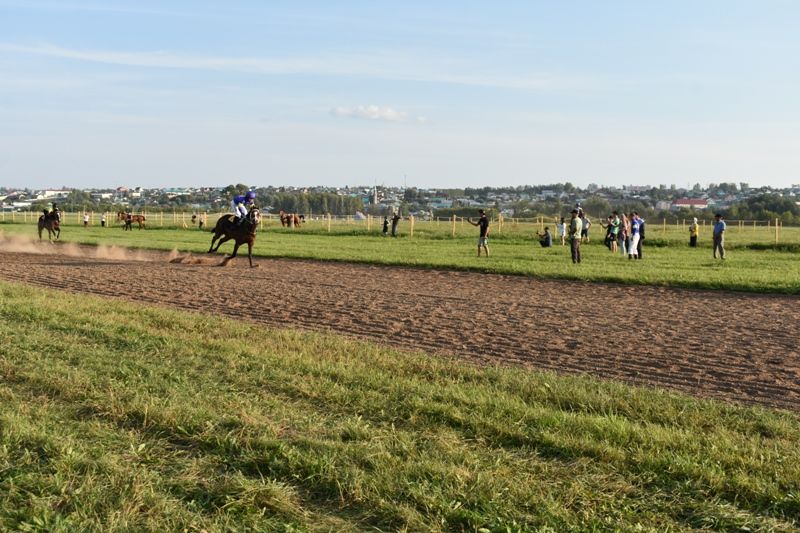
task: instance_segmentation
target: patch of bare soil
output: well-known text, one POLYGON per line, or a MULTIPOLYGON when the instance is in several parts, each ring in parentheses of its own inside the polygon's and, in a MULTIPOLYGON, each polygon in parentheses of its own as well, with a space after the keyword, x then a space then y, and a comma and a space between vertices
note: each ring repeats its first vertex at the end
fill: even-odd
POLYGON ((250 269, 245 258, 225 269, 215 268, 222 256, 198 256, 129 251, 142 254, 137 262, 91 247, 77 247, 78 253, 60 253, 70 245, 15 249, 0 243, 0 278, 53 288, 221 314, 271 326, 330 330, 403 347, 465 358, 489 364, 516 364, 568 374, 588 373, 600 377, 686 392, 698 396, 794 409, 800 408, 800 311, 797 297, 541 280, 511 276, 291 260, 259 260, 260 269, 250 269), (255 312, 250 302, 260 302, 255 312))

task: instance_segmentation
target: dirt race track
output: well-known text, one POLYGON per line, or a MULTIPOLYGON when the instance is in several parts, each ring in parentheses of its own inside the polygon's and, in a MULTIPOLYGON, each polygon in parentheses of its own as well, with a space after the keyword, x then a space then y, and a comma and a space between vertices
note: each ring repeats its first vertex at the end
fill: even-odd
POLYGON ((781 407, 796 411, 800 408, 800 310, 797 297, 539 280, 521 277, 303 261, 258 259, 259 269, 248 269, 246 257, 226 269, 214 265, 222 256, 171 263, 172 254, 88 248, 64 245, 37 249, 35 253, 8 252, 9 246, 0 246, 0 278, 69 291, 222 314, 272 326, 329 330, 408 348, 414 348, 490 363, 512 363, 569 374, 586 373, 636 384, 658 386, 702 396, 781 407), (253 299, 263 304, 255 315, 247 304, 253 299), (118 260, 136 254, 135 264, 118 260))

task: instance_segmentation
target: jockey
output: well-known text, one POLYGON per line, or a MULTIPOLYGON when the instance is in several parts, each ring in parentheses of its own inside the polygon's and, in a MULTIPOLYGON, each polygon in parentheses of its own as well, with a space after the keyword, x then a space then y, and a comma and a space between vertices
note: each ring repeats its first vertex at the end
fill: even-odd
POLYGON ((238 195, 233 198, 232 205, 236 219, 236 225, 241 225, 247 217, 248 211, 247 206, 253 206, 255 201, 256 196, 255 192, 251 190, 244 195, 238 195))
POLYGON ((60 214, 61 214, 60 210, 57 205, 57 203, 53 203, 52 208, 49 213, 50 218, 56 219, 56 220, 60 221, 60 214))

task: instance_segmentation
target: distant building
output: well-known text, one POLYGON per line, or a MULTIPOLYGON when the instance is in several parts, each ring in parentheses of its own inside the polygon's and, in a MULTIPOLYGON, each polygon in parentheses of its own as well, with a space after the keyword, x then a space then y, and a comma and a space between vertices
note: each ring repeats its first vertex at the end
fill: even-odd
POLYGON ((676 211, 682 209, 692 209, 701 210, 709 208, 708 200, 704 199, 688 198, 681 198, 673 201, 671 205, 671 210, 676 211))

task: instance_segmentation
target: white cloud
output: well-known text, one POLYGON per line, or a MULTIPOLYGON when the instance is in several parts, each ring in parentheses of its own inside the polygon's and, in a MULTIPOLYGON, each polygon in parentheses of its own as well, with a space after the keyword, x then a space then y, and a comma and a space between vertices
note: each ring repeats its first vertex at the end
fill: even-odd
POLYGON ((339 106, 332 109, 331 112, 334 116, 380 121, 397 122, 405 122, 408 118, 408 114, 404 112, 396 110, 390 107, 383 107, 375 105, 362 106, 353 107, 347 107, 339 106))
POLYGON ((455 69, 446 58, 426 58, 410 51, 378 51, 365 54, 330 54, 317 56, 273 57, 235 57, 192 55, 168 51, 126 52, 103 50, 84 50, 67 48, 46 43, 31 45, 24 45, 0 42, 0 51, 97 63, 148 68, 181 69, 253 73, 268 75, 316 75, 431 83, 523 90, 536 90, 576 86, 576 80, 562 79, 546 74, 522 76, 490 71, 478 65, 463 65, 455 69))

